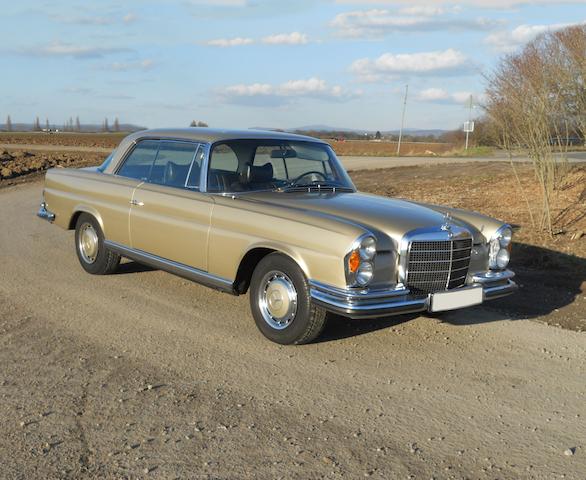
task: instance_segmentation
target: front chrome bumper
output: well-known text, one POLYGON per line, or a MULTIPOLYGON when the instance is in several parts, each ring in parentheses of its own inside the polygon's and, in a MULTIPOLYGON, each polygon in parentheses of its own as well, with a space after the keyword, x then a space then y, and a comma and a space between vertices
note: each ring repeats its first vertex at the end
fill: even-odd
POLYGON ((45 202, 42 202, 40 205, 39 211, 37 212, 37 216, 50 222, 53 222, 55 218, 55 214, 46 209, 47 206, 45 202))
MULTIPOLYGON (((370 318, 426 311, 430 310, 431 300, 431 295, 419 295, 411 293, 409 289, 401 286, 395 289, 375 290, 354 290, 337 288, 314 281, 310 281, 310 294, 313 303, 331 312, 352 318, 370 318)), ((507 270, 502 272, 489 272, 472 276, 472 283, 460 288, 475 288, 479 286, 483 287, 483 301, 501 297, 511 294, 519 287, 511 280, 514 275, 512 271, 507 270)))

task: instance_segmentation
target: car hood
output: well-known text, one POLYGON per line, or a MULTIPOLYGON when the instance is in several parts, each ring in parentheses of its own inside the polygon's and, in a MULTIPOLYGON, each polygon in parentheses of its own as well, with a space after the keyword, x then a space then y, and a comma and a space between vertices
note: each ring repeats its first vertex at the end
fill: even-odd
POLYGON ((381 232, 387 235, 397 242, 408 232, 419 228, 439 226, 444 223, 444 214, 449 211, 452 218, 451 223, 467 228, 473 235, 474 243, 480 243, 485 242, 487 233, 491 234, 503 223, 482 215, 452 208, 421 204, 405 200, 378 196, 359 192, 353 193, 300 193, 258 192, 243 195, 239 198, 277 205, 291 209, 298 209, 308 212, 319 213, 361 226, 374 233, 381 232))

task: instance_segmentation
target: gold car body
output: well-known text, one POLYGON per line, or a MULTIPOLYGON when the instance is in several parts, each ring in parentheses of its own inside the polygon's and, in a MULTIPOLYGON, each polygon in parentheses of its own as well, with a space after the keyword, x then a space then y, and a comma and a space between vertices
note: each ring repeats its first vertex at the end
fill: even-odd
POLYGON ((461 235, 471 237, 472 245, 464 288, 483 287, 483 300, 509 294, 516 288, 510 270, 491 271, 487 266, 489 242, 499 230, 507 226, 502 222, 476 213, 353 192, 347 193, 313 191, 290 193, 272 191, 221 193, 207 193, 207 171, 211 149, 215 143, 232 139, 280 139, 324 143, 320 140, 277 132, 248 131, 225 131, 202 128, 172 130, 147 130, 125 137, 104 168, 50 169, 46 175, 40 216, 65 229, 73 229, 78 215, 85 211, 96 218, 103 232, 108 247, 125 256, 234 294, 246 293, 253 267, 266 253, 278 251, 292 258, 303 271, 311 287, 311 300, 331 311, 354 317, 365 317, 424 310, 429 308, 430 295, 415 295, 405 283, 406 261, 411 238, 425 237, 431 239, 457 238, 461 235), (204 153, 199 191, 154 184, 121 176, 116 173, 129 152, 144 139, 178 140, 199 143, 204 153), (364 234, 375 236, 377 250, 374 266, 374 278, 368 288, 348 286, 344 260, 364 234))

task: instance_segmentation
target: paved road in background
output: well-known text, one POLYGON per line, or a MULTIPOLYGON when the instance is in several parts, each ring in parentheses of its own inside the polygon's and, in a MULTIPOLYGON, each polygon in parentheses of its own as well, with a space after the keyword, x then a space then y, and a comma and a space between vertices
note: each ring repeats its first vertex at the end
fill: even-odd
MULTIPOLYGON (((465 163, 479 161, 506 162, 510 161, 506 155, 497 155, 489 157, 384 157, 362 156, 339 156, 346 169, 351 170, 359 170, 421 165, 434 165, 456 163, 465 163)), ((102 153, 107 154, 111 152, 112 148, 75 146, 44 145, 30 144, 0 144, 0 149, 11 149, 37 151, 64 152, 83 152, 102 153)), ((568 155, 570 163, 579 163, 586 162, 586 152, 571 152, 568 155)), ((530 158, 523 156, 515 157, 515 162, 527 162, 530 158)))
MULTIPOLYGON (((341 156, 339 157, 347 170, 362 170, 422 165, 434 165, 458 163, 481 162, 509 162, 508 156, 498 155, 488 157, 381 157, 359 156, 341 156)), ((568 160, 572 163, 581 163, 586 162, 586 152, 572 152, 568 154, 568 160)), ((513 157, 515 162, 530 162, 529 158, 524 156, 513 157)))

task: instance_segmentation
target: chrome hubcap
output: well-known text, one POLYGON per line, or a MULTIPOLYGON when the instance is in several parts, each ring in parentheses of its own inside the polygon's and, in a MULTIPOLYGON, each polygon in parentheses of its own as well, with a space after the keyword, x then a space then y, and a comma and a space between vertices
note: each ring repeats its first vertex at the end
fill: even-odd
POLYGON ((261 282, 261 287, 259 291, 258 305, 264 320, 273 328, 280 330, 289 326, 295 317, 297 309, 297 292, 293 283, 288 276, 281 272, 277 271, 271 271, 264 276, 261 282))
POLYGON ((88 223, 82 225, 79 233, 78 242, 79 250, 84 261, 91 264, 95 262, 98 251, 98 236, 96 231, 92 225, 88 223))

